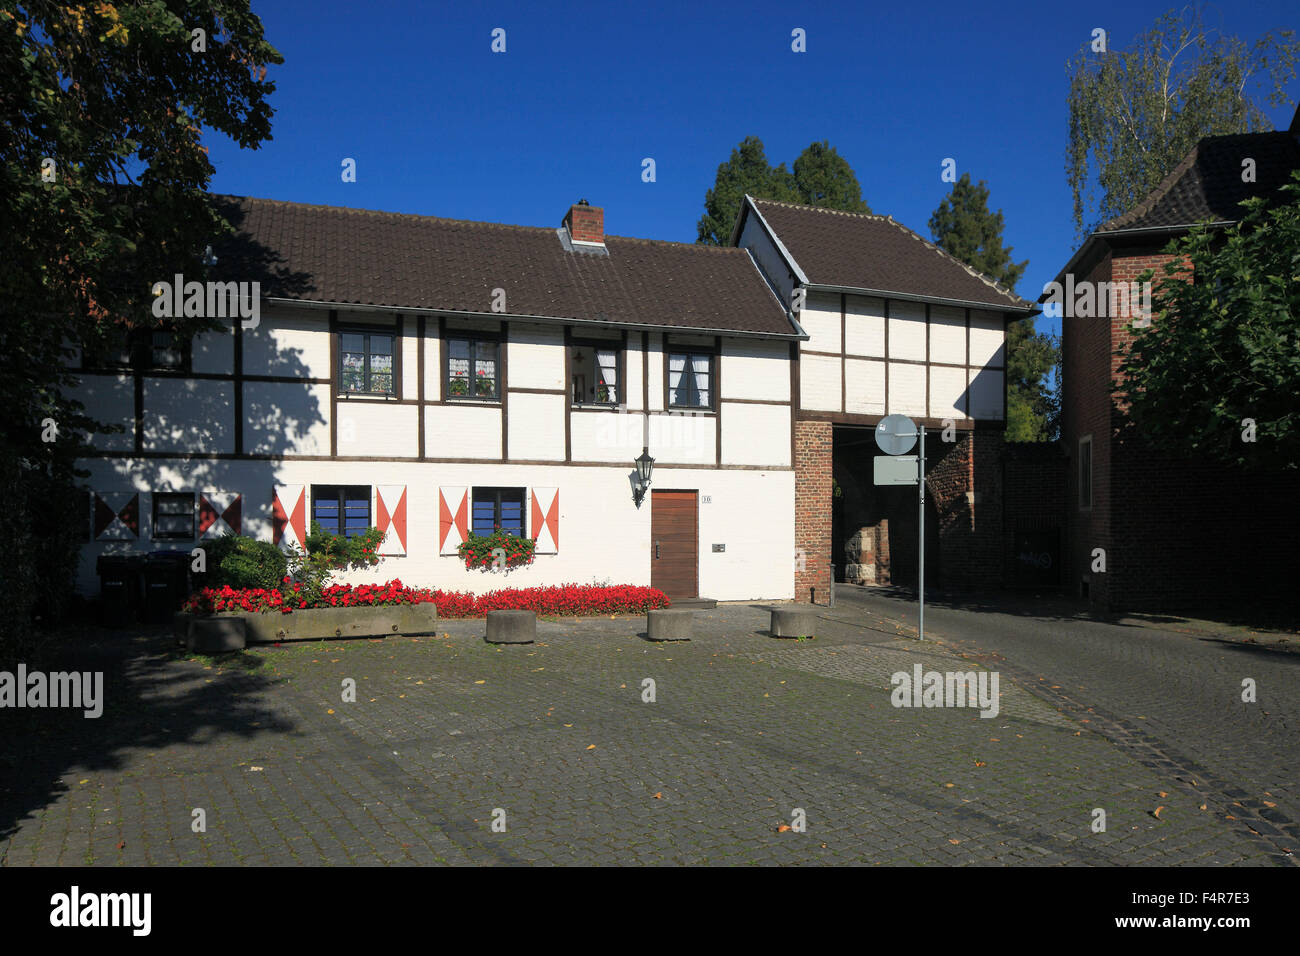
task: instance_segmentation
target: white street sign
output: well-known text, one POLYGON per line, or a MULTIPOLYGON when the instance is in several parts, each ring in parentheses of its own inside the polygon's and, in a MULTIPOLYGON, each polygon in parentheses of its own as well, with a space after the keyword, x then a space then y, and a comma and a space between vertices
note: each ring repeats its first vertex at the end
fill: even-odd
POLYGON ((873 459, 874 465, 874 485, 918 485, 918 457, 914 455, 908 456, 877 456, 873 459))
POLYGON ((885 416, 875 427, 875 440, 881 450, 890 455, 903 455, 915 446, 918 432, 915 423, 907 416, 896 414, 885 416))

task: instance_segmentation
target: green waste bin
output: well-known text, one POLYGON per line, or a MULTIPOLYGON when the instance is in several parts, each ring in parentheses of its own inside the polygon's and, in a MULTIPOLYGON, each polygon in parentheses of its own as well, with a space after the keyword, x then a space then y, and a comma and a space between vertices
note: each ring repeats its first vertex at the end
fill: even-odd
POLYGON ((100 581, 100 620, 103 625, 109 627, 123 627, 136 621, 140 602, 140 589, 143 554, 104 554, 97 557, 96 568, 100 581))
POLYGON ((171 622, 173 614, 180 609, 189 592, 189 556, 187 552, 159 551, 150 553, 143 565, 144 599, 144 621, 150 624, 167 624, 171 622))

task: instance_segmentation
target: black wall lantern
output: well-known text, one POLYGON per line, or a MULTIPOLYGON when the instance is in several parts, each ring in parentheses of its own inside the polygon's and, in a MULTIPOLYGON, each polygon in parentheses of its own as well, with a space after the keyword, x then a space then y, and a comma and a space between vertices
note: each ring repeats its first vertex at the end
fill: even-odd
POLYGON ((643 501, 646 491, 650 485, 655 460, 649 455, 648 448, 643 448, 643 452, 635 461, 637 475, 634 490, 634 503, 639 507, 643 501))

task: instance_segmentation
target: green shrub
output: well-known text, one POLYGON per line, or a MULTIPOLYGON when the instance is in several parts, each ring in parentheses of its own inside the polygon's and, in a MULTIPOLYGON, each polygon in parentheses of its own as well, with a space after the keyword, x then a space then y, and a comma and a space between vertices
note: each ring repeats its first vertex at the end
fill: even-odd
POLYGON ((225 535, 204 544, 208 572, 198 584, 205 587, 260 588, 279 588, 288 570, 287 556, 274 544, 245 536, 225 535))
POLYGON ((378 528, 372 527, 350 538, 325 531, 318 522, 312 521, 305 545, 305 551, 295 551, 291 560, 292 577, 300 585, 302 597, 312 603, 320 600, 335 571, 351 568, 366 568, 376 566, 382 558, 376 553, 384 535, 378 528))

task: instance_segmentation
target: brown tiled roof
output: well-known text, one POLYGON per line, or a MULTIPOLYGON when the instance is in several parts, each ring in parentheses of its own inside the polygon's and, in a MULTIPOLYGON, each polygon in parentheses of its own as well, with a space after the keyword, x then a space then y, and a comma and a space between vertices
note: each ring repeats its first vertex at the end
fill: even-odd
MULTIPOLYGON (((1066 274, 1090 262, 1105 241, 1114 242, 1120 233, 1133 230, 1149 230, 1174 236, 1196 222, 1232 223, 1239 220, 1242 212, 1238 204, 1244 199, 1259 195, 1271 200, 1277 198, 1279 187, 1288 181, 1292 170, 1300 168, 1300 146, 1293 132, 1267 132, 1206 137, 1133 209, 1102 224, 1089 236, 1055 278, 1061 284, 1066 274), (1242 159, 1255 159, 1255 183, 1242 182, 1242 159)), ((1300 122, 1300 108, 1292 124, 1293 128, 1300 122)), ((1045 290, 1038 302, 1045 302, 1049 295, 1045 290)))
POLYGON ((742 333, 794 336, 798 333, 745 250, 607 236, 608 255, 566 251, 554 228, 518 226, 236 197, 222 197, 223 212, 239 232, 237 238, 216 248, 220 272, 227 278, 259 279, 264 295, 309 301, 491 314, 493 289, 505 289, 505 314, 742 333))
POLYGON ((1102 224, 1096 231, 1102 234, 1119 230, 1174 228, 1203 221, 1236 222, 1241 216, 1240 202, 1253 196, 1274 197, 1280 186, 1288 181, 1292 170, 1300 168, 1300 145, 1288 131, 1204 137, 1146 198, 1131 210, 1102 224), (1255 183, 1243 182, 1243 159, 1255 159, 1255 183))
POLYGON ((922 298, 955 300, 1000 309, 1031 310, 1029 303, 889 217, 847 212, 770 200, 750 199, 811 284, 890 292, 922 298))

